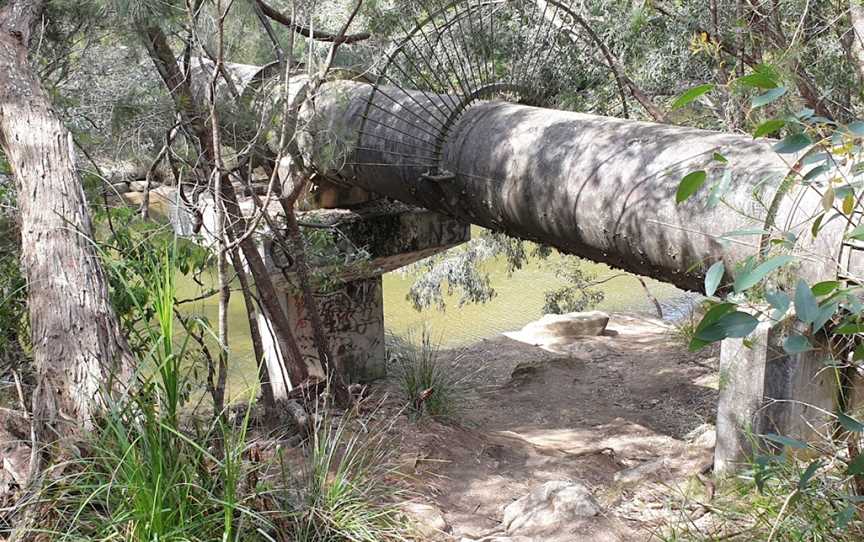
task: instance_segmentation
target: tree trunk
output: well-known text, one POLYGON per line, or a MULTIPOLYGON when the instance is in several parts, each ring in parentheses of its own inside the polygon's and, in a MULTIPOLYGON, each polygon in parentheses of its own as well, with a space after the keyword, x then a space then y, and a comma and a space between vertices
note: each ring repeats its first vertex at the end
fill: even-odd
POLYGON ((90 427, 93 416, 107 393, 113 393, 129 382, 133 360, 116 315, 109 302, 107 282, 91 240, 92 231, 85 194, 75 165, 71 136, 51 109, 49 100, 28 65, 28 45, 31 25, 43 7, 41 0, 11 0, 0 8, 0 143, 12 167, 17 191, 21 227, 22 265, 28 285, 30 321, 37 386, 33 401, 35 418, 39 421, 42 437, 50 441, 59 436, 73 435, 82 429, 90 427))
POLYGON ((850 41, 852 60, 857 71, 860 82, 864 82, 864 7, 859 0, 849 0, 849 14, 852 33, 852 38, 850 41))

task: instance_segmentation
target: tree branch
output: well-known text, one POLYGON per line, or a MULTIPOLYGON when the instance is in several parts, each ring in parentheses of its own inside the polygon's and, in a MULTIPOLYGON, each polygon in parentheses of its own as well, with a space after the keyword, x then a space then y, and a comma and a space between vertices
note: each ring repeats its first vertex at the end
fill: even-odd
POLYGON ((334 34, 318 31, 314 31, 310 28, 294 21, 293 19, 281 13, 261 0, 254 0, 265 16, 291 29, 295 32, 318 41, 350 44, 365 40, 371 37, 370 33, 346 34, 342 33, 334 34))

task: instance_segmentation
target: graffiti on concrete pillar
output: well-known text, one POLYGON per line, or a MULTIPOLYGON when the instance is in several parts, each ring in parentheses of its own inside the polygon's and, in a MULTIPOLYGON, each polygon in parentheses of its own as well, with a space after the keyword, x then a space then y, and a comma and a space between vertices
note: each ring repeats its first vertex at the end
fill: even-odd
MULTIPOLYGON (((382 282, 380 276, 348 282, 335 290, 315 296, 325 332, 328 336, 330 351, 344 369, 348 377, 353 380, 368 380, 382 376, 384 372, 384 331, 382 282)), ((319 369, 315 342, 310 318, 302 296, 291 296, 291 318, 294 322, 299 346, 306 359, 313 362, 312 369, 319 369)))

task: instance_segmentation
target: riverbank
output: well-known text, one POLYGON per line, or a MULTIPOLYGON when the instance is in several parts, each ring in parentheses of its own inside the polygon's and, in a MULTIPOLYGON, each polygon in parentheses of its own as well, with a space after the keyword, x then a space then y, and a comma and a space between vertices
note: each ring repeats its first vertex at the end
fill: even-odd
POLYGON ((416 424, 401 416, 398 425, 400 462, 418 496, 419 522, 434 523, 437 540, 553 541, 622 541, 650 539, 679 518, 669 505, 677 496, 700 491, 700 474, 710 469, 713 449, 713 424, 717 398, 717 352, 710 349, 693 355, 675 337, 674 328, 666 322, 640 315, 615 313, 603 336, 578 338, 551 351, 499 336, 440 353, 447 368, 464 376, 465 390, 463 414, 456 423, 443 424, 426 419, 416 424), (580 488, 589 513, 556 516, 553 496, 547 490, 551 487, 580 488), (542 489, 548 493, 533 512, 522 510, 521 515, 546 518, 539 523, 514 519, 514 502, 542 489))

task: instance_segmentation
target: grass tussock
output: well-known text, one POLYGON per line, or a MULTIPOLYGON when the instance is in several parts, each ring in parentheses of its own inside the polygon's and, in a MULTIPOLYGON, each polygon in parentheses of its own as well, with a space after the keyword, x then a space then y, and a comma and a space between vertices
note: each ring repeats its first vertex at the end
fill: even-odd
POLYGON ((388 369, 392 375, 404 400, 410 417, 414 419, 427 415, 440 420, 453 420, 458 418, 462 412, 466 393, 464 376, 445 363, 440 354, 440 343, 433 340, 428 330, 424 329, 420 334, 410 333, 405 336, 387 335, 388 369))
POLYGON ((346 540, 361 542, 384 542, 404 540, 405 526, 393 504, 400 493, 389 481, 395 474, 391 461, 391 448, 387 446, 388 425, 379 422, 368 425, 354 423, 352 414, 340 420, 324 412, 316 420, 307 448, 308 462, 304 478, 301 484, 304 492, 302 503, 295 517, 294 541, 303 542, 336 542, 346 540))
POLYGON ((203 405, 190 400, 194 387, 188 341, 174 330, 174 267, 169 253, 157 274, 148 309, 155 319, 141 335, 149 356, 140 363, 149 369, 139 376, 127 398, 110 406, 79 448, 78 457, 48 467, 40 484, 11 512, 20 518, 11 534, 14 540, 116 542, 258 542, 386 542, 402 540, 407 528, 395 514, 394 498, 400 495, 389 486, 389 463, 385 445, 387 428, 350 413, 335 419, 322 404, 310 437, 303 444, 302 462, 287 462, 281 452, 265 456, 259 452, 269 441, 255 436, 250 424, 252 408, 246 409, 241 421, 229 425, 223 413, 203 412, 203 405))

